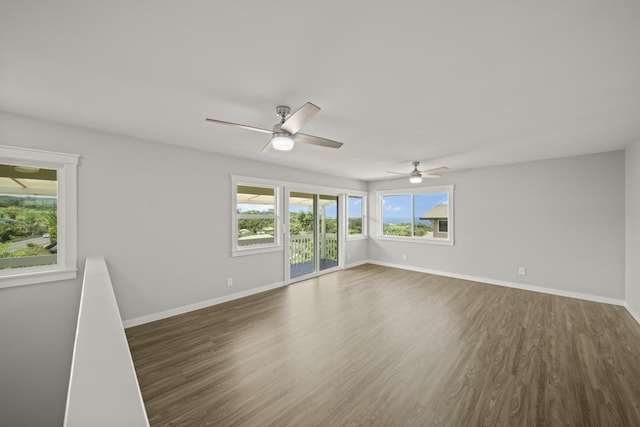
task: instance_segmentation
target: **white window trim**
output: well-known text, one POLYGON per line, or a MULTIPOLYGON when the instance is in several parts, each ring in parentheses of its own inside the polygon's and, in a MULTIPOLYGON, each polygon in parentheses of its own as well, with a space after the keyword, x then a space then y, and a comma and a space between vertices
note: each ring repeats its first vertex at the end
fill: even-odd
MULTIPOLYGON (((391 190, 382 190, 376 192, 377 213, 378 217, 375 240, 405 242, 432 245, 439 245, 454 246, 455 242, 454 235, 454 184, 450 185, 434 186, 424 186, 416 188, 407 188, 391 190), (421 194, 428 194, 431 193, 448 193, 448 225, 449 229, 447 238, 436 238, 393 236, 389 236, 383 235, 383 205, 382 200, 383 196, 396 195, 411 195, 412 201, 412 210, 414 209, 413 196, 421 194)), ((411 215, 415 216, 413 211, 411 215)))
POLYGON ((232 187, 232 198, 231 202, 232 210, 232 218, 231 253, 232 257, 243 256, 279 251, 283 251, 282 232, 283 228, 281 210, 282 200, 282 192, 280 182, 263 179, 237 176, 231 175, 232 187), (274 244, 264 244, 257 247, 241 247, 237 245, 238 237, 237 189, 239 185, 269 188, 274 188, 275 204, 274 208, 275 212, 274 224, 275 226, 274 235, 274 244))
POLYGON ((345 225, 346 240, 349 241, 363 240, 368 239, 368 217, 367 212, 368 202, 367 198, 369 193, 351 191, 351 192, 346 193, 345 201, 344 206, 345 204, 344 217, 346 218, 345 225), (360 197, 362 200, 362 233, 358 234, 348 234, 349 228, 348 229, 349 219, 349 205, 348 207, 349 197, 360 197))
POLYGON ((63 280, 75 279, 77 274, 77 167, 79 160, 79 155, 51 152, 24 148, 4 146, 0 146, 0 161, 15 165, 34 166, 57 170, 58 201, 57 205, 58 235, 58 242, 57 263, 53 265, 0 270, 0 288, 4 288, 63 280))

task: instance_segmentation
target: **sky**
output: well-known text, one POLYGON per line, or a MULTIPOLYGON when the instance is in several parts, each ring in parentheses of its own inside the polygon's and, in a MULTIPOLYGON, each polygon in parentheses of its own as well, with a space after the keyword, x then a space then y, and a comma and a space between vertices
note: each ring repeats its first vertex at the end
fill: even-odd
MULTIPOLYGON (((383 201, 383 223, 392 223, 411 222, 412 213, 411 212, 411 195, 394 195, 384 196, 383 201)), ((415 210, 415 218, 420 217, 435 206, 441 204, 448 204, 448 193, 434 193, 432 194, 414 194, 415 210)))

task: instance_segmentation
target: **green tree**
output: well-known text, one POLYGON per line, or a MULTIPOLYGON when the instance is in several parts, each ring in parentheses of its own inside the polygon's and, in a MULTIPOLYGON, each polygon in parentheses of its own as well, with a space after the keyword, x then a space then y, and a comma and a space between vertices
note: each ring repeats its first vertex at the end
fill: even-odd
POLYGON ((49 238, 52 243, 57 242, 57 211, 58 210, 54 209, 47 212, 46 217, 48 225, 49 238))
POLYGON ((411 237, 411 223, 404 223, 402 224, 383 224, 383 234, 390 236, 398 236, 411 237))
POLYGON ((304 233, 312 233, 314 228, 313 216, 312 212, 299 211, 294 213, 290 215, 290 232, 292 235, 296 235, 304 233))
POLYGON ((349 234, 351 235, 356 234, 360 234, 363 232, 362 223, 362 218, 349 218, 348 222, 349 234))

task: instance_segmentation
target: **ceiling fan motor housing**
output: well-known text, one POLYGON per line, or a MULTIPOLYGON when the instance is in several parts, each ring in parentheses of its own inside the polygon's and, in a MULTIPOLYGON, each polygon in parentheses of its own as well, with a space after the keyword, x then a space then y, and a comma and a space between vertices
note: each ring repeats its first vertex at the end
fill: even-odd
POLYGON ((277 116, 281 118, 281 119, 283 123, 290 114, 290 107, 286 106, 279 106, 277 107, 276 108, 276 112, 277 116))

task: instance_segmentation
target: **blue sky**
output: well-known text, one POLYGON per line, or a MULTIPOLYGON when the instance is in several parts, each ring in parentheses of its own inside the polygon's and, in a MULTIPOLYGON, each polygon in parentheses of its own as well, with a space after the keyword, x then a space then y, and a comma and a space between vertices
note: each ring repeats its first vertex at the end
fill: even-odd
MULTIPOLYGON (((412 213, 411 212, 411 195, 392 195, 390 196, 384 196, 383 203, 383 221, 387 223, 411 222, 412 213)), ((435 206, 439 204, 448 204, 448 193, 434 193, 432 194, 418 194, 414 195, 415 209, 415 217, 419 217, 427 212, 435 206)))
POLYGON ((349 197, 348 200, 348 213, 349 217, 361 217, 362 215, 362 198, 358 197, 349 197))

